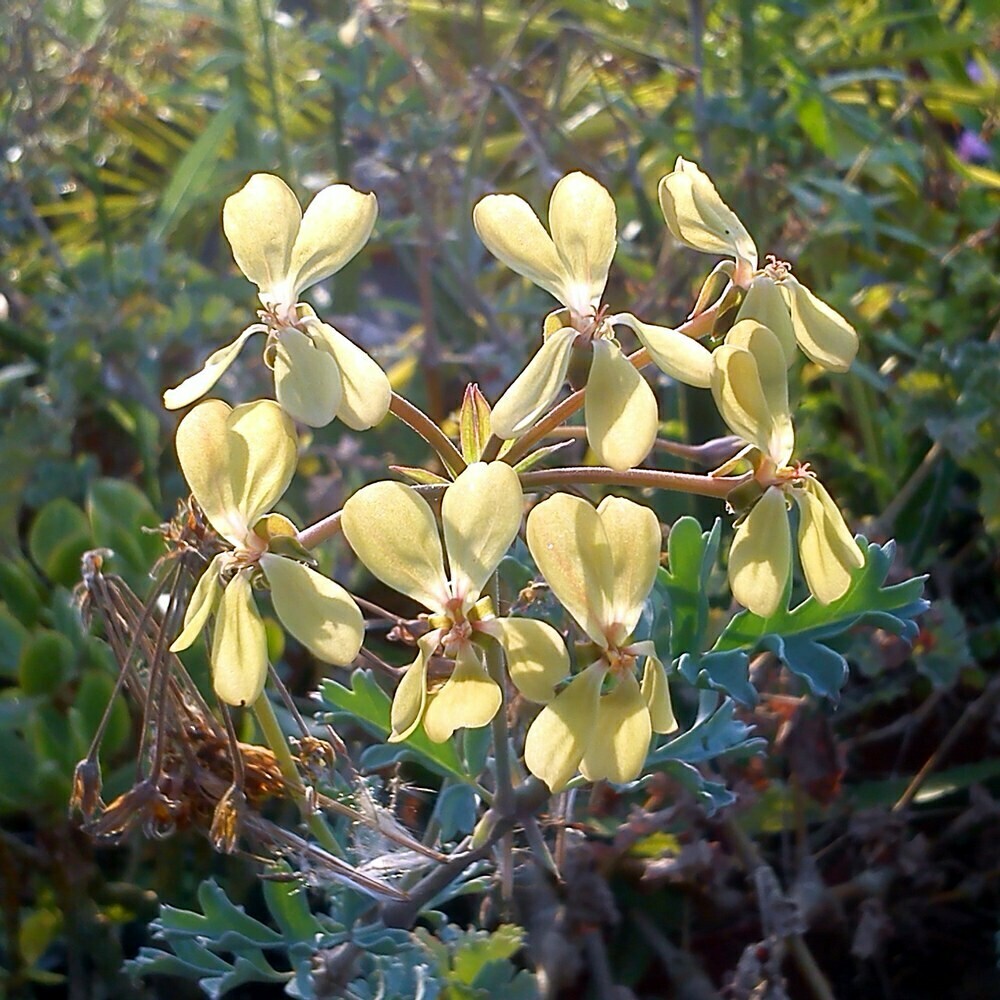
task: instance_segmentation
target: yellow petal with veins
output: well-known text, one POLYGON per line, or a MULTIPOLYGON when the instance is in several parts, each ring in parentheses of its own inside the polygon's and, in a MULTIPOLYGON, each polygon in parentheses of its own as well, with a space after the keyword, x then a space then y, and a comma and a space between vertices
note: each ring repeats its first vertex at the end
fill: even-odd
POLYGON ((206 360, 201 370, 190 376, 175 387, 164 391, 163 396, 164 407, 169 410, 180 409, 194 402, 211 389, 237 357, 249 337, 262 330, 251 327, 242 332, 233 342, 213 352, 206 360))
POLYGON ((244 275, 259 288, 261 300, 266 306, 274 302, 274 291, 278 293, 287 280, 293 249, 301 217, 301 209, 293 192, 280 178, 269 174, 254 174, 241 190, 227 199, 223 208, 223 227, 237 263, 244 275))
POLYGON ((276 402, 269 400, 258 400, 234 408, 227 419, 228 466, 232 480, 232 489, 237 507, 251 526, 281 498, 293 477, 297 460, 297 441, 292 421, 276 402))
POLYGON ((292 305, 303 290, 339 271, 359 252, 369 239, 377 216, 377 202, 374 194, 364 194, 345 184, 336 184, 324 188, 315 195, 302 217, 292 250, 289 266, 289 280, 292 290, 292 305))
POLYGON ((440 639, 440 631, 436 630, 418 640, 418 654, 416 659, 406 670, 395 692, 390 711, 391 732, 388 737, 388 743, 399 742, 408 738, 418 726, 424 714, 427 702, 427 675, 428 661, 440 639))
POLYGON ((335 358, 325 350, 317 348, 309 336, 293 328, 286 328, 281 331, 277 341, 273 364, 276 400, 292 418, 312 427, 324 427, 336 417, 342 401, 341 373, 335 358))
POLYGON ((491 194, 479 201, 473 211, 474 226, 486 248, 505 265, 547 291, 561 301, 562 287, 567 276, 565 267, 551 238, 530 206, 519 196, 508 194, 491 194))
POLYGON ((222 591, 219 573, 226 554, 220 553, 214 557, 199 579, 191 595, 186 611, 182 630, 169 647, 169 651, 175 653, 189 648, 194 642, 218 604, 222 591))
POLYGON ((745 266, 741 269, 748 275, 757 268, 757 250, 747 231, 736 215, 723 201, 708 176, 694 163, 678 157, 673 172, 661 179, 658 192, 661 208, 671 233, 679 240, 689 246, 700 251, 732 256, 745 266))
POLYGON ((400 483, 384 481, 364 486, 345 503, 341 522, 344 534, 352 548, 373 575, 392 588, 412 598, 429 610, 443 611, 449 595, 441 544, 433 512, 420 495, 400 483))
POLYGON ((844 372, 848 370, 858 351, 858 335, 854 328, 838 313, 791 276, 787 276, 780 284, 786 294, 796 338, 804 353, 814 362, 831 371, 844 372))
POLYGON ((803 489, 797 489, 792 493, 800 509, 798 544, 803 571, 811 593, 824 605, 841 598, 850 586, 852 571, 865 563, 863 553, 851 534, 839 509, 824 487, 816 479, 808 479, 803 489))
POLYGON ((593 359, 587 384, 585 419, 588 442, 601 463, 617 471, 625 471, 642 462, 653 448, 658 428, 658 416, 656 399, 648 383, 624 356, 617 344, 604 340, 595 340, 593 344, 593 359))
POLYGON ((230 453, 227 421, 233 409, 217 398, 200 403, 184 416, 177 427, 175 445, 181 469, 191 491, 210 523, 220 535, 236 547, 242 545, 249 527, 237 506, 230 466, 230 453))
POLYGON ((283 626, 316 656, 325 662, 347 666, 357 657, 364 637, 364 620, 359 608, 349 593, 336 582, 293 560, 266 552, 260 558, 261 566, 270 586, 274 609, 283 626))
POLYGON ((608 539, 601 519, 589 502, 565 493, 557 493, 536 506, 528 515, 526 531, 528 547, 537 565, 556 597, 588 635, 600 646, 607 648, 606 627, 611 624, 611 601, 608 590, 612 585, 614 564, 608 539))
POLYGON ((340 371, 342 395, 336 416, 353 430, 365 430, 378 424, 386 415, 390 406, 392 391, 388 378, 379 365, 363 350, 328 324, 318 323, 309 328, 317 340, 321 340, 335 359, 340 371))
POLYGON ((673 732, 679 727, 672 709, 669 685, 664 667, 656 654, 652 642, 636 644, 635 648, 648 647, 641 685, 642 696, 646 702, 650 715, 652 731, 663 734, 673 732))
POLYGON ((569 654, 561 635, 547 622, 525 618, 498 618, 492 623, 492 630, 498 637, 505 650, 508 672, 514 684, 525 697, 540 704, 550 702, 555 696, 555 688, 570 672, 569 654))
POLYGON ((563 264, 565 278, 561 300, 578 314, 584 315, 589 307, 599 305, 607 280, 610 267, 616 248, 616 211, 613 199, 604 187, 590 176, 580 172, 573 172, 563 177, 554 187, 549 204, 549 226, 556 250, 563 264))
POLYGON ((501 439, 516 438, 526 432, 553 403, 565 381, 572 347, 578 332, 569 326, 550 335, 520 374, 497 402, 492 411, 491 418, 492 434, 501 439))
POLYGON ((608 539, 612 560, 612 570, 610 586, 610 621, 621 626, 621 641, 631 634, 639 620, 645 602, 653 586, 658 568, 662 535, 658 518, 650 508, 624 498, 609 496, 603 499, 597 509, 608 539))
POLYGON ((649 354, 654 364, 669 376, 688 385, 707 389, 711 384, 712 361, 711 352, 696 340, 672 329, 642 322, 628 312, 614 316, 613 321, 630 327, 649 354))
POLYGON ((214 690, 223 702, 235 706, 252 705, 262 693, 267 675, 267 644, 265 628, 254 602, 249 571, 243 570, 233 577, 224 589, 216 615, 211 657, 214 690))
POLYGON ((614 690, 600 698, 592 735, 580 764, 580 770, 591 782, 604 779, 617 783, 632 781, 639 776, 648 751, 652 733, 649 710, 634 674, 629 671, 620 676, 614 690))
POLYGON ((771 411, 755 357, 748 349, 726 343, 713 352, 712 394, 721 415, 732 432, 770 457, 776 466, 785 466, 789 460, 794 446, 793 431, 787 409, 776 416, 771 411))
POLYGON ((529 771, 547 784, 552 792, 559 792, 576 773, 585 752, 594 736, 601 688, 607 669, 602 661, 590 666, 572 680, 566 688, 542 710, 531 724, 525 739, 524 760, 529 771))
POLYGON ((753 320, 742 320, 732 327, 726 336, 726 344, 748 350, 756 363, 757 373, 766 404, 767 419, 770 425, 767 434, 767 452, 779 466, 787 464, 794 448, 794 432, 789 405, 788 390, 787 358, 778 338, 770 329, 753 320))
POLYGON ((443 743, 459 728, 478 728, 488 724, 496 714, 502 702, 502 691, 485 669, 478 653, 470 642, 460 646, 452 674, 443 687, 429 698, 423 718, 425 732, 432 742, 443 743))
POLYGON ((781 490, 772 487, 767 490, 737 530, 730 551, 728 572, 731 589, 736 600, 754 613, 766 618, 779 609, 791 571, 791 536, 784 494, 781 490))
POLYGON ((462 597, 466 609, 475 603, 488 579, 510 547, 520 527, 523 505, 521 487, 517 474, 509 464, 497 461, 471 463, 446 490, 442 504, 442 522, 453 596, 462 597))
POLYGON ((780 342, 786 361, 786 366, 791 366, 797 356, 796 337, 787 302, 778 285, 771 276, 760 274, 753 279, 739 308, 736 319, 738 323, 744 320, 754 320, 771 330, 780 342))

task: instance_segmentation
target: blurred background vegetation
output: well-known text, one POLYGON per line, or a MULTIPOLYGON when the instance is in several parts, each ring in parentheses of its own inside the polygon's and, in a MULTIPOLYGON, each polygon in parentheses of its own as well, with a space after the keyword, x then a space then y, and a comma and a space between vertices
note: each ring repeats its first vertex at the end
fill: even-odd
MULTIPOLYGON (((622 983, 640 997, 748 996, 745 946, 763 936, 744 870, 765 855, 813 916, 806 938, 836 997, 934 998, 998 996, 996 935, 1000 927, 1000 572, 1000 210, 1000 17, 992 0, 686 0, 600 0, 344 2, 249 0, 7 0, 0 15, 0 597, 0 965, 9 996, 141 996, 195 988, 126 980, 118 969, 145 942, 159 901, 192 907, 200 881, 214 872, 233 898, 254 905, 253 870, 191 837, 98 850, 66 820, 70 778, 111 692, 116 667, 102 641, 82 631, 72 600, 82 551, 101 544, 116 551, 115 567, 141 594, 161 540, 141 531, 166 519, 185 490, 170 447, 175 420, 158 398, 251 320, 255 301, 220 232, 220 203, 255 171, 279 172, 303 196, 337 179, 377 192, 381 216, 367 252, 311 296, 322 314, 378 357, 398 390, 446 421, 473 380, 494 400, 533 349, 549 300, 488 257, 471 230, 471 205, 490 190, 518 191, 540 210, 560 174, 582 168, 610 188, 618 205, 621 241, 606 301, 664 325, 680 322, 709 263, 670 242, 655 200, 656 182, 681 154, 702 164, 766 253, 774 253, 860 329, 862 354, 849 375, 829 377, 807 365, 800 373, 799 441, 859 531, 898 541, 897 576, 926 573, 934 604, 914 649, 876 632, 851 640, 852 678, 837 713, 809 701, 764 658, 756 666, 771 693, 748 718, 772 744, 769 756, 727 765, 724 775, 741 799, 723 820, 689 808, 677 825, 636 847, 628 813, 608 791, 595 798, 588 887, 565 902, 564 961, 552 995, 603 997, 601 983, 622 983)), ((390 421, 361 437, 336 424, 310 438, 288 509, 302 524, 331 511, 391 462, 425 463, 418 441, 390 421)), ((698 393, 669 393, 666 432, 697 444, 723 429, 698 393)), ((260 357, 248 350, 220 388, 231 402, 269 393, 260 357)), ((104 749, 106 774, 127 776, 136 727, 121 703, 104 749)), ((693 512, 710 526, 717 504, 656 497, 662 518, 693 512)), ((282 667, 301 694, 318 676, 300 650, 288 650, 282 667)), ((818 996, 800 964, 790 975, 790 996, 818 996)), ((352 566, 340 549, 323 555, 346 582, 352 566)), ((529 925, 528 966, 542 961, 529 925)))

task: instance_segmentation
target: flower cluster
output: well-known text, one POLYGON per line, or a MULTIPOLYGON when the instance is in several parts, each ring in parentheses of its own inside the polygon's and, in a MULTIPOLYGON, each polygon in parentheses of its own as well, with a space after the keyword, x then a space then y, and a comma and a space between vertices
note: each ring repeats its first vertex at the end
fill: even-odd
MULTIPOLYGON (((582 636, 572 659, 563 635, 547 622, 503 613, 496 586, 497 569, 523 527, 523 483, 499 444, 526 436, 551 410, 567 381, 573 351, 590 353, 584 413, 588 446, 612 472, 626 472, 648 457, 660 428, 656 396, 639 370, 649 360, 675 380, 711 391, 723 420, 747 447, 712 476, 723 477, 744 463, 752 469, 731 501, 739 516, 728 565, 733 596, 753 612, 770 616, 788 599, 793 564, 788 509, 798 507, 798 550, 807 585, 819 601, 830 602, 844 594, 863 556, 828 493, 805 464, 795 462, 787 375, 798 345, 811 360, 835 372, 848 368, 858 347, 855 330, 793 277, 789 265, 770 258, 761 270, 754 241, 699 167, 680 158, 658 191, 667 227, 684 245, 727 258, 710 274, 688 323, 678 330, 608 309, 603 300, 617 243, 617 216, 611 196, 593 177, 573 172, 555 184, 548 208, 548 231, 526 202, 512 194, 489 194, 474 207, 474 226, 492 255, 554 296, 560 305, 542 324, 542 345, 487 415, 499 460, 477 461, 488 450, 482 441, 452 478, 431 487, 439 512, 415 489, 390 480, 366 485, 347 500, 338 523, 357 558, 380 581, 421 605, 416 658, 404 672, 391 706, 391 741, 407 740, 420 725, 432 741, 444 742, 462 727, 485 727, 504 710, 508 679, 523 697, 542 706, 526 731, 524 764, 555 792, 580 772, 589 780, 631 781, 640 775, 652 735, 676 730, 665 666, 639 625, 661 559, 661 527, 650 507, 609 495, 596 508, 580 497, 558 492, 533 506, 523 528, 530 556, 582 636), (631 329, 642 350, 626 357, 615 328, 631 329), (725 340, 713 349, 699 341, 709 332, 725 340)), ((303 215, 292 191, 277 177, 258 173, 224 205, 223 224, 238 266, 259 291, 260 318, 163 399, 169 408, 187 407, 213 387, 254 332, 267 335, 263 358, 274 373, 275 398, 231 408, 217 399, 199 403, 180 421, 176 441, 178 457, 191 491, 227 548, 209 564, 194 590, 174 651, 186 649, 213 618, 211 657, 215 690, 230 705, 253 704, 267 677, 267 642, 253 592, 267 589, 281 624, 321 660, 349 666, 361 650, 365 626, 356 602, 341 586, 317 573, 290 520, 272 510, 290 483, 299 453, 293 420, 318 428, 337 418, 356 431, 376 425, 388 411, 392 390, 375 362, 298 299, 304 290, 340 270, 367 242, 376 219, 376 199, 338 183, 318 193, 303 215)))
POLYGON ((175 652, 189 648, 212 615, 215 619, 211 656, 214 687, 221 700, 233 705, 251 705, 262 692, 267 674, 267 646, 265 629, 252 594, 260 583, 270 588, 274 609, 285 628, 323 661, 347 665, 357 656, 363 639, 363 619, 355 601, 343 588, 306 565, 307 554, 296 549, 294 525, 278 513, 267 513, 287 490, 297 461, 297 442, 291 421, 277 404, 265 399, 232 408, 217 399, 200 404, 182 419, 177 431, 176 446, 180 465, 193 494, 208 519, 230 548, 216 556, 201 576, 189 603, 183 628, 170 648, 175 652))
POLYGON ((163 395, 167 409, 182 409, 208 392, 231 365, 250 336, 259 331, 268 335, 263 356, 274 374, 276 400, 291 417, 310 426, 323 427, 337 417, 355 431, 373 427, 388 413, 391 391, 386 375, 370 357, 331 326, 322 322, 308 305, 299 302, 300 293, 342 269, 368 241, 377 215, 376 198, 340 183, 319 191, 303 214, 296 197, 283 181, 273 175, 255 174, 240 191, 225 201, 222 224, 241 272, 259 288, 260 322, 245 329, 232 343, 211 354, 200 371, 163 395))

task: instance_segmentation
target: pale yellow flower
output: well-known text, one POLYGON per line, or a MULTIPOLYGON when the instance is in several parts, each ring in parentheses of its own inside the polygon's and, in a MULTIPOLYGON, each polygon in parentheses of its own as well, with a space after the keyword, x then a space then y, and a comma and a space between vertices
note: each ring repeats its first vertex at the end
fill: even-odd
MULTIPOLYGON (((657 403, 650 386, 625 357, 601 305, 611 262, 616 250, 616 210, 611 196, 595 179, 577 171, 562 178, 554 187, 547 212, 551 236, 527 202, 512 194, 492 194, 482 199, 473 210, 474 225, 485 246, 503 263, 553 295, 564 306, 545 320, 542 346, 496 404, 492 413, 492 432, 501 439, 517 438, 531 428, 554 402, 565 381, 574 346, 590 345, 593 353, 587 388, 585 419, 588 442, 602 463, 622 471, 642 462, 653 446, 658 428, 657 403)), ((647 335, 653 340, 659 366, 679 380, 706 387, 710 368, 708 350, 683 335, 663 327, 645 327, 624 313, 615 321, 630 324, 645 344, 647 335)))
POLYGON ((267 672, 266 634, 253 594, 260 577, 269 587, 275 611, 283 626, 321 660, 345 666, 357 656, 363 637, 363 615, 345 589, 298 560, 271 550, 294 551, 295 528, 282 515, 265 513, 282 497, 295 471, 297 444, 292 422, 276 403, 265 399, 233 408, 218 400, 208 400, 195 407, 177 426, 176 445, 180 465, 193 494, 214 529, 232 548, 216 556, 198 581, 188 606, 183 628, 169 649, 174 652, 189 648, 214 613, 215 623, 210 656, 215 690, 222 700, 233 705, 253 704, 263 689, 267 672))
POLYGON ((255 173, 241 190, 227 199, 223 211, 223 226, 237 263, 246 277, 258 287, 262 322, 250 325, 230 344, 213 353, 199 372, 163 394, 167 409, 182 408, 204 395, 228 369, 249 337, 260 332, 268 335, 263 357, 274 373, 276 398, 286 412, 303 423, 319 428, 338 418, 357 431, 378 424, 388 410, 392 390, 383 371, 365 352, 316 316, 312 309, 298 300, 303 291, 340 270, 359 252, 370 236, 378 212, 375 195, 360 193, 344 183, 326 187, 313 198, 304 215, 293 192, 278 176, 255 173))
MULTIPOLYGON (((732 432, 747 441, 750 447, 740 455, 754 462, 756 481, 764 491, 749 511, 741 514, 729 558, 729 579, 734 598, 753 612, 768 618, 782 605, 791 573, 791 535, 788 517, 789 501, 794 501, 799 509, 798 545, 800 560, 809 590, 822 603, 830 603, 846 593, 854 569, 863 565, 863 554, 831 497, 806 464, 792 463, 795 441, 788 400, 785 357, 779 340, 771 330, 753 320, 741 320, 730 329, 725 343, 713 353, 712 391, 720 413, 732 432)), ((723 474, 732 463, 718 471, 723 474)))
POLYGON ((794 278, 789 264, 769 257, 763 269, 758 269, 758 251, 751 237, 736 215, 723 201, 708 176, 694 163, 678 157, 673 172, 661 179, 659 186, 659 201, 668 226, 675 238, 696 250, 733 258, 734 264, 719 265, 730 274, 732 283, 746 292, 737 315, 736 320, 753 319, 769 327, 782 343, 788 365, 793 362, 795 342, 812 361, 831 371, 844 372, 850 367, 859 347, 857 333, 846 320, 794 278))
POLYGON ((527 538, 530 551, 552 591, 590 640, 586 657, 591 662, 556 695, 555 688, 567 673, 565 660, 536 650, 530 670, 514 665, 509 669, 513 681, 528 698, 548 703, 531 724, 525 741, 525 762, 530 771, 545 782, 552 791, 559 791, 579 769, 588 780, 632 781, 640 774, 653 732, 668 733, 676 728, 665 671, 651 640, 635 642, 632 635, 655 579, 660 555, 660 525, 651 509, 622 498, 606 497, 596 510, 585 500, 559 492, 536 506, 527 519, 527 538), (645 660, 640 684, 636 671, 641 657, 645 660))
POLYGON ((441 507, 444 547, 432 509, 416 491, 397 482, 384 481, 361 488, 344 506, 342 525, 345 537, 364 565, 379 580, 427 608, 429 631, 418 640, 418 656, 403 676, 392 701, 390 742, 407 739, 421 722, 430 740, 443 743, 460 727, 483 727, 494 717, 502 702, 502 691, 484 664, 484 649, 489 641, 499 640, 511 649, 514 660, 531 659, 538 649, 550 650, 554 629, 540 622, 513 622, 497 619, 491 599, 481 593, 516 536, 522 517, 522 493, 517 475, 507 463, 471 463, 445 491, 441 507), (431 678, 431 666, 449 668, 448 680, 439 685, 431 678))

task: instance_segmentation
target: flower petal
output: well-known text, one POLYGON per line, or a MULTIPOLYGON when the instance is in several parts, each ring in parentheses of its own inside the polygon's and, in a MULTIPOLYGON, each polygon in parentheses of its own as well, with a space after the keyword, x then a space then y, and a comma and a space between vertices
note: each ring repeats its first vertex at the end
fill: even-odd
POLYGON ((576 773, 583 755, 594 736, 602 683, 607 672, 607 666, 600 660, 577 675, 555 699, 545 706, 529 727, 525 740, 524 759, 529 771, 547 784, 552 792, 559 792, 576 773))
POLYGON ((608 647, 605 627, 611 621, 611 602, 607 590, 612 584, 614 564, 604 525, 596 510, 586 500, 563 493, 557 493, 535 506, 528 516, 526 533, 528 546, 534 560, 557 598, 585 632, 602 648, 608 647))
POLYGON ((573 172, 563 177, 555 186, 550 198, 548 213, 549 228, 558 254, 563 264, 565 278, 561 300, 579 315, 586 314, 589 307, 599 305, 606 285, 611 262, 616 251, 616 211, 614 202, 607 190, 593 178, 581 172, 573 172))
POLYGON ((328 324, 317 323, 310 326, 314 336, 322 341, 339 364, 343 393, 336 416, 354 431, 366 430, 378 424, 388 412, 391 400, 392 390, 389 380, 382 368, 363 350, 328 324))
POLYGON ((273 363, 276 399, 283 409, 294 419, 311 427, 324 427, 336 417, 342 402, 342 383, 340 369, 335 358, 327 351, 317 347, 309 336, 294 328, 286 328, 281 331, 276 344, 273 363))
POLYGON ((226 553, 219 553, 212 560, 199 579, 190 597, 186 611, 182 630, 170 645, 169 651, 175 653, 189 648, 194 642, 218 604, 222 591, 219 573, 226 553))
POLYGON ((793 496, 799 507, 798 545, 803 571, 811 593, 824 605, 840 598, 849 589, 852 571, 864 564, 864 558, 860 548, 852 536, 839 509, 824 487, 816 479, 808 479, 804 489, 793 490, 793 496))
POLYGON ((649 354, 654 364, 671 377, 685 384, 706 389, 711 385, 712 357, 711 352, 696 340, 672 329, 642 322, 628 312, 615 315, 612 321, 630 327, 649 354))
POLYGON ((634 674, 629 671, 620 676, 615 689, 600 698, 592 736, 580 763, 580 770, 590 782, 604 779, 617 783, 632 781, 639 776, 648 751, 652 732, 649 710, 634 674))
POLYGON ((282 497, 292 479, 297 461, 297 439, 292 421, 276 402, 269 400, 258 400, 234 408, 227 419, 229 464, 233 493, 237 507, 250 527, 282 497))
POLYGON ((495 570, 516 536, 521 523, 523 500, 518 476, 511 466, 503 462, 471 463, 446 490, 442 504, 442 520, 452 586, 452 596, 463 598, 463 606, 467 608, 474 604, 490 576, 495 570))
POLYGON ((742 271, 751 272, 757 268, 757 251, 752 239, 736 215, 722 200, 710 179, 694 163, 678 157, 673 172, 661 179, 659 186, 660 205, 671 233, 680 241, 697 250, 731 256, 744 265, 742 271))
POLYGON ((200 403, 184 416, 177 427, 175 445, 181 469, 191 491, 209 521, 220 535, 235 546, 243 546, 249 526, 237 507, 230 467, 229 439, 227 421, 233 410, 225 403, 215 398, 200 403))
POLYGON ((658 429, 658 416, 656 399, 650 386, 623 354, 617 344, 606 340, 594 340, 593 345, 593 358, 588 380, 585 407, 585 421, 588 442, 601 463, 617 471, 629 470, 644 460, 653 447, 658 429))
POLYGON ((289 187, 278 177, 268 174, 254 174, 241 190, 227 199, 223 208, 223 227, 237 263, 244 275, 259 288, 261 301, 266 305, 275 304, 275 292, 282 298, 281 290, 288 276, 293 246, 299 229, 301 210, 297 199, 289 187))
POLYGON ((753 357, 766 403, 770 424, 767 439, 768 445, 767 452, 779 466, 787 464, 794 448, 794 434, 788 397, 787 358, 778 337, 768 328, 755 321, 743 320, 732 327, 726 337, 726 344, 748 350, 753 357))
MULTIPOLYGON (((666 734, 676 730, 678 726, 672 707, 669 685, 662 663, 652 647, 646 658, 641 686, 641 691, 649 711, 652 729, 656 733, 666 734)), ((645 642, 636 646, 647 646, 645 642)), ((648 646, 653 647, 651 641, 648 646)))
POLYGON ((624 498, 609 496, 603 499, 597 509, 608 540, 612 561, 612 572, 610 580, 610 624, 618 624, 622 630, 618 642, 623 642, 632 632, 638 622, 645 602, 653 586, 659 566, 660 549, 662 537, 658 518, 650 508, 624 498))
POLYGON ((553 402, 565 381, 572 347, 578 332, 569 326, 550 335, 520 374, 497 402, 492 411, 491 418, 492 433, 498 438, 509 439, 518 437, 530 428, 553 402))
POLYGON ((305 289, 337 272, 351 260, 368 241, 377 218, 377 202, 374 193, 363 194, 346 184, 334 184, 323 189, 315 195, 304 213, 292 251, 289 269, 289 279, 295 299, 305 289))
POLYGON ((568 274, 551 238, 530 206, 519 196, 507 194, 491 194, 480 200, 473 210, 474 226, 486 248, 503 263, 562 301, 562 287, 568 274))
POLYGON ((490 677, 472 643, 460 645, 452 674, 442 688, 430 697, 423 718, 424 729, 431 742, 441 743, 449 739, 457 728, 478 728, 488 724, 496 714, 502 704, 502 693, 496 682, 490 677))
POLYGON ((345 536, 352 548, 371 573, 384 583, 434 611, 443 611, 449 595, 437 525, 430 507, 419 494, 398 482, 382 481, 363 487, 345 503, 341 522, 345 536))
POLYGON ((786 295, 796 338, 803 352, 814 362, 831 371, 844 372, 848 370, 858 351, 858 336, 854 328, 838 313, 790 275, 780 283, 786 295))
POLYGON ((752 280, 736 316, 737 325, 742 320, 754 320, 771 330, 780 342, 788 367, 792 364, 797 356, 795 331, 792 323, 788 304, 777 283, 767 274, 759 274, 752 280))
POLYGON ((221 700, 233 706, 252 705, 261 694, 266 680, 268 660, 265 627, 254 602, 249 571, 244 570, 235 575, 225 587, 216 614, 211 657, 214 690, 221 700))
POLYGON ((564 641, 558 632, 546 622, 527 618, 497 618, 491 624, 493 632, 505 649, 508 672, 514 684, 525 697, 540 704, 550 702, 555 696, 555 688, 570 672, 569 656, 564 641))
POLYGON ((245 330, 231 343, 213 352, 206 360, 201 370, 190 376, 175 387, 164 391, 163 402, 165 409, 172 410, 183 408, 198 399, 211 389, 236 358, 249 337, 264 328, 254 325, 245 330))
POLYGON ((426 683, 428 662, 440 639, 440 630, 436 630, 418 639, 418 654, 416 659, 406 670, 395 692, 390 711, 391 730, 387 741, 391 743, 399 742, 408 738, 418 726, 424 714, 427 701, 427 687, 426 683))
POLYGON ((349 665, 358 654, 364 637, 364 620, 359 608, 349 593, 340 585, 299 562, 266 552, 260 558, 260 564, 270 585, 274 609, 283 626, 318 658, 326 662, 344 666, 349 665))
POLYGON ((734 598, 755 614, 768 618, 777 611, 784 596, 791 569, 791 536, 784 494, 781 490, 772 487, 767 490, 737 530, 730 550, 728 574, 734 598))
POLYGON ((713 354, 712 394, 721 415, 733 433, 758 448, 778 466, 786 466, 794 446, 793 430, 787 408, 776 416, 771 410, 754 354, 746 348, 727 343, 717 349, 713 354))

